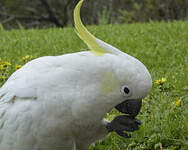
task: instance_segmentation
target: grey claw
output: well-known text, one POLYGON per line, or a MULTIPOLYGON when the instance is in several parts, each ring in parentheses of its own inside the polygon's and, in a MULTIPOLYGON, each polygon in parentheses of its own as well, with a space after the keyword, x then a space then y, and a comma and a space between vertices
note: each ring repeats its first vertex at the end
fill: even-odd
POLYGON ((131 136, 130 136, 126 133, 122 131, 114 131, 120 136, 126 138, 131 138, 131 136))
POLYGON ((135 122, 139 125, 143 124, 142 123, 141 121, 135 118, 135 122))
POLYGON ((127 138, 131 137, 127 135, 128 134, 123 131, 133 132, 139 129, 139 127, 137 126, 141 125, 141 123, 138 119, 130 117, 131 116, 123 115, 119 115, 121 116, 117 116, 112 122, 108 123, 106 127, 108 131, 108 132, 112 132, 114 131, 119 135, 126 138, 127 138))

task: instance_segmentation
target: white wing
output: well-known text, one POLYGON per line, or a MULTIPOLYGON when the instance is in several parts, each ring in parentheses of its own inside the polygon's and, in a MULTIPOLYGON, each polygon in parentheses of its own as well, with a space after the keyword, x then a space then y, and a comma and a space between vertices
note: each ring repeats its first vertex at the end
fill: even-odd
POLYGON ((53 95, 53 96, 57 95, 61 96, 59 89, 63 90, 67 90, 69 89, 69 85, 73 85, 75 81, 73 76, 70 75, 74 75, 77 76, 81 71, 77 70, 78 66, 75 67, 75 62, 77 57, 79 53, 74 53, 76 54, 70 54, 59 56, 48 56, 39 58, 32 61, 26 64, 20 69, 13 73, 7 81, 2 87, 0 90, 0 103, 8 102, 14 100, 16 96, 17 97, 21 99, 36 99, 40 97, 45 96, 53 95), (65 84, 68 83, 70 84, 65 84))

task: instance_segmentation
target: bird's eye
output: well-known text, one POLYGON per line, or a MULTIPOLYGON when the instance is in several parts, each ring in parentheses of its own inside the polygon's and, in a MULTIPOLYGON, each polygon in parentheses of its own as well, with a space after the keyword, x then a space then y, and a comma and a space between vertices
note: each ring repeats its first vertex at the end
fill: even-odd
POLYGON ((123 96, 127 96, 125 97, 131 96, 132 92, 131 94, 131 89, 127 86, 123 86, 121 89, 121 94, 122 92, 123 96))
POLYGON ((130 91, 129 88, 125 87, 124 90, 125 93, 128 94, 129 94, 130 91))

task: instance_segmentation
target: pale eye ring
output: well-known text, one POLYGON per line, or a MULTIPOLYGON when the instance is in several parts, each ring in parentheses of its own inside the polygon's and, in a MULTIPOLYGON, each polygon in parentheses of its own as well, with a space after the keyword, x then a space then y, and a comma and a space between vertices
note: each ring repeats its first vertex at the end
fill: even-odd
POLYGON ((124 95, 122 96, 128 97, 132 95, 132 91, 129 87, 125 85, 126 86, 122 86, 121 89, 121 93, 124 95))

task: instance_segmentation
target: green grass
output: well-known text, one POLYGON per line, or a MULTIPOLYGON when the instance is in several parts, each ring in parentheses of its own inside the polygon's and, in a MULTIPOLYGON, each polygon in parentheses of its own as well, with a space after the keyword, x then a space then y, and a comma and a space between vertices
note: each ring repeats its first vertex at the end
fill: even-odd
MULTIPOLYGON (((153 88, 150 94, 144 101, 141 113, 138 117, 143 123, 139 131, 132 133, 131 132, 132 138, 128 139, 124 139, 113 133, 105 140, 97 143, 89 148, 92 150, 151 150, 155 149, 184 150, 188 149, 188 22, 180 22, 163 23, 165 22, 158 23, 152 22, 147 24, 115 25, 93 26, 88 27, 91 32, 101 39, 119 48, 129 54, 137 58, 145 64, 152 75, 153 83, 153 88), (162 85, 157 85, 154 81, 163 77, 167 78, 167 81, 162 85), (181 102, 180 106, 176 106, 172 103, 181 98, 181 102)), ((46 55, 58 55, 80 51, 87 49, 86 45, 77 37, 72 28, 57 29, 57 28, 42 30, 19 30, 5 31, 0 27, 0 55, 1 61, 9 61, 12 65, 7 67, 5 71, 0 70, 0 75, 8 76, 15 71, 15 65, 18 64, 22 65, 26 62, 19 60, 26 55, 31 55, 34 57, 38 57, 46 55)), ((107 114, 107 118, 111 119, 119 113, 114 110, 111 113, 107 114)), ((7 80, 5 79, 0 79, 0 86, 7 80)))

